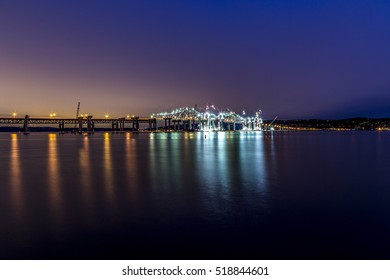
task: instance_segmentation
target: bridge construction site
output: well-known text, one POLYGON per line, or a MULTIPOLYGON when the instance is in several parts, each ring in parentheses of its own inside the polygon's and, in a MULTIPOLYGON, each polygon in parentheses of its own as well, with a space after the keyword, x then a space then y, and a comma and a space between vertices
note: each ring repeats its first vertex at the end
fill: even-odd
POLYGON ((224 111, 217 110, 213 105, 207 106, 205 110, 199 110, 195 107, 186 107, 174 109, 170 112, 164 112, 153 114, 149 117, 128 116, 119 118, 94 118, 90 115, 79 115, 80 107, 80 102, 77 108, 76 118, 57 118, 54 114, 47 118, 35 118, 25 114, 25 118, 10 117, 0 118, 0 125, 19 126, 23 132, 28 133, 31 125, 57 127, 60 133, 68 132, 81 133, 93 133, 97 125, 103 125, 105 130, 110 130, 114 132, 118 132, 131 131, 135 132, 146 131, 150 132, 157 131, 223 131, 246 130, 259 130, 270 129, 270 124, 265 128, 261 115, 261 111, 256 112, 254 116, 246 116, 245 112, 238 114, 230 110, 224 111))

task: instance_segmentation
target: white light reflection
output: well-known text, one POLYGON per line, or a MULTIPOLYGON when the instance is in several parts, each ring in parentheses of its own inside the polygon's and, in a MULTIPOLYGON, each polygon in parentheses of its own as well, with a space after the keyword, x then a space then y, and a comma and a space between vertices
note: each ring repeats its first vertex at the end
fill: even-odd
POLYGON ((252 133, 240 133, 239 144, 239 152, 240 170, 244 184, 248 187, 254 188, 258 191, 263 192, 266 188, 266 163, 264 157, 264 140, 261 132, 254 132, 252 133))
POLYGON ((221 174, 218 173, 217 165, 218 167, 218 157, 216 149, 217 144, 217 140, 215 137, 216 133, 206 132, 199 135, 204 139, 198 139, 197 144, 197 165, 199 169, 199 172, 201 179, 205 184, 207 188, 207 191, 213 193, 215 189, 219 184, 221 174))
MULTIPOLYGON (((158 139, 156 140, 157 135, 151 134, 149 136, 149 166, 150 174, 155 174, 149 178, 153 187, 154 195, 157 196, 164 194, 165 187, 167 187, 166 181, 164 180, 164 176, 165 168, 167 164, 163 159, 164 149, 162 146, 167 143, 166 140, 158 139)), ((166 137, 166 135, 160 135, 158 136, 166 137)), ((167 186, 172 188, 175 186, 167 186)))
POLYGON ((263 133, 260 131, 256 131, 255 133, 254 131, 255 139, 256 139, 254 145, 255 145, 254 158, 254 165, 255 183, 258 189, 258 190, 263 191, 261 192, 266 191, 267 181, 267 165, 265 159, 265 149, 264 144, 263 133))
POLYGON ((219 175, 219 180, 222 187, 226 189, 226 191, 230 191, 229 188, 229 184, 231 173, 228 166, 230 157, 230 154, 227 154, 227 149, 226 142, 228 141, 226 137, 227 137, 228 133, 222 132, 217 132, 217 136, 216 147, 217 152, 216 153, 218 158, 217 163, 217 171, 219 175))
MULTIPOLYGON (((156 150, 155 135, 154 133, 150 133, 149 136, 149 152, 148 150, 149 158, 149 173, 152 174, 156 174, 158 170, 157 167, 158 169, 156 162, 156 150)), ((159 186, 159 184, 157 184, 157 175, 153 176, 151 176, 147 179, 151 180, 151 185, 154 187, 159 186)))
POLYGON ((264 205, 267 201, 265 198, 267 186, 267 162, 265 161, 264 140, 261 132, 241 133, 217 132, 219 133, 208 133, 206 138, 198 139, 203 141, 197 141, 197 168, 206 191, 208 192, 207 197, 211 200, 204 204, 208 209, 216 214, 232 210, 226 206, 233 205, 237 201, 237 197, 243 198, 242 202, 247 201, 249 206, 253 204, 249 202, 254 200, 264 205))
POLYGON ((169 162, 170 167, 171 171, 170 172, 170 176, 172 176, 172 178, 177 178, 177 179, 173 181, 174 186, 172 187, 176 188, 180 187, 181 178, 183 170, 182 167, 181 162, 182 154, 182 149, 181 144, 182 140, 181 136, 183 134, 175 132, 177 133, 171 133, 170 135, 171 139, 168 140, 170 145, 171 145, 171 149, 170 150, 172 154, 170 158, 172 159, 170 163, 169 162))

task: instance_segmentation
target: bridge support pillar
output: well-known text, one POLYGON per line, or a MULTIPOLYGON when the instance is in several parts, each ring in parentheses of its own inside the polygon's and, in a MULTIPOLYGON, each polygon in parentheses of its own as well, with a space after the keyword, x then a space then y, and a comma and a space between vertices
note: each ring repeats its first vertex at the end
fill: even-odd
POLYGON ((133 117, 132 127, 132 131, 139 131, 139 122, 138 117, 134 118, 133 117))
POLYGON ((125 118, 122 118, 118 119, 119 128, 119 132, 123 133, 124 132, 125 122, 125 118))
POLYGON ((118 121, 112 121, 112 130, 113 134, 115 132, 117 132, 118 128, 118 121))
POLYGON ((27 133, 28 131, 29 133, 29 115, 25 115, 24 123, 23 128, 23 132, 27 133))
POLYGON ((151 129, 153 130, 157 130, 157 123, 156 119, 151 119, 150 121, 151 125, 151 129))
POLYGON ((65 125, 64 121, 61 121, 59 124, 59 130, 60 132, 64 131, 65 125))
POLYGON ((88 116, 87 119, 87 130, 88 134, 89 134, 93 133, 94 127, 92 120, 92 116, 88 116))
POLYGON ((78 117, 78 133, 79 133, 81 134, 83 130, 83 119, 82 117, 78 117))
POLYGON ((187 131, 188 129, 188 121, 187 120, 183 120, 182 129, 183 131, 187 131))
POLYGON ((164 125, 165 123, 164 129, 167 131, 171 129, 171 118, 164 118, 164 123, 165 121, 164 125))

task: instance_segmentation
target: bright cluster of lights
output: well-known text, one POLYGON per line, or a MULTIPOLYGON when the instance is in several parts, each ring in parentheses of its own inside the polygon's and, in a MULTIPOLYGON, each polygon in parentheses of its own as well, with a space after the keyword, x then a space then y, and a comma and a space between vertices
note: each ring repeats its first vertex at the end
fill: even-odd
POLYGON ((151 115, 151 118, 168 118, 182 120, 191 120, 198 121, 201 127, 200 130, 223 130, 223 123, 241 124, 243 129, 254 130, 261 130, 263 122, 261 116, 262 114, 260 109, 253 117, 247 116, 244 110, 242 116, 230 110, 219 110, 213 105, 207 105, 204 110, 199 110, 193 107, 183 107, 175 109, 170 112, 163 112, 151 115))

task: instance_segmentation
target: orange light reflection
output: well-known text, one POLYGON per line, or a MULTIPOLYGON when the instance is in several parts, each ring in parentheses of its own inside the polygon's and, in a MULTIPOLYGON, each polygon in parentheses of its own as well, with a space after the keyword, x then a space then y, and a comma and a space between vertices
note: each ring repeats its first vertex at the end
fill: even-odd
POLYGON ((11 134, 11 138, 10 161, 10 171, 11 193, 11 198, 12 204, 15 210, 16 216, 20 217, 23 209, 23 197, 21 177, 21 169, 19 151, 19 140, 17 134, 11 134))

